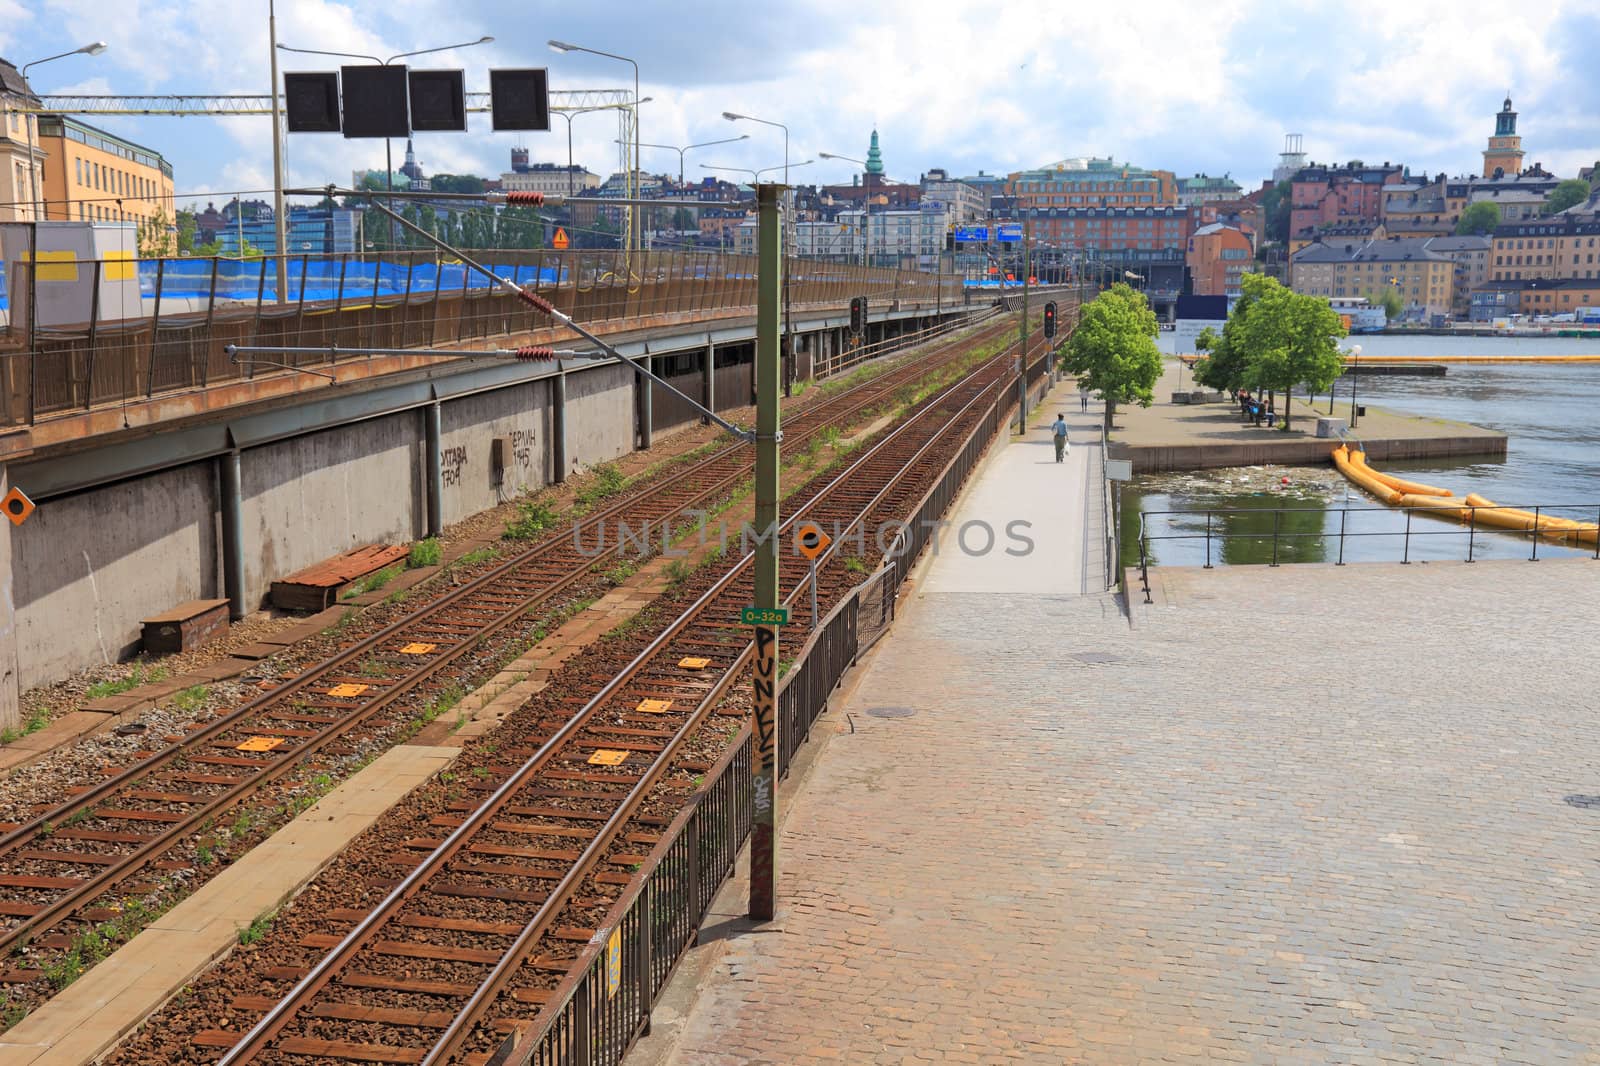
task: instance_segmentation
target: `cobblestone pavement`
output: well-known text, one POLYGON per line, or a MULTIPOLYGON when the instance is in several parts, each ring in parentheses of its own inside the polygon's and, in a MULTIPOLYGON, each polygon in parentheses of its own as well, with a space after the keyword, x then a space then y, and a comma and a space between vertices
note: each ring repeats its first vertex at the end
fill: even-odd
MULTIPOLYGON (((671 1061, 688 1064, 969 1062, 1600 1062, 1600 673, 1588 648, 1600 627, 1600 562, 1559 561, 1155 571, 1156 605, 1136 608, 1132 626, 1107 596, 939 591, 931 578, 909 592, 899 621, 829 720, 839 722, 783 829, 783 908, 775 929, 718 940, 671 1061), (873 715, 894 706, 915 710, 910 718, 873 715)), ((933 568, 962 566, 960 554, 946 553, 933 568)))

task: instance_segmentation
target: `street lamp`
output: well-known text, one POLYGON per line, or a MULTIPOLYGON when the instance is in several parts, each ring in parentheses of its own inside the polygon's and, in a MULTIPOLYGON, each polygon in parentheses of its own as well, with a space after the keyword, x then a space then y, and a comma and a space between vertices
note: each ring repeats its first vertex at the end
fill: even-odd
POLYGON ((870 266, 870 210, 872 198, 871 183, 872 173, 867 168, 867 162, 852 157, 831 153, 819 152, 819 158, 843 161, 859 164, 863 169, 865 193, 863 200, 863 221, 862 226, 863 236, 862 266, 870 266))
MULTIPOLYGON (((679 180, 680 188, 684 183, 684 156, 687 151, 697 148, 749 140, 749 135, 745 134, 737 137, 697 143, 680 147, 672 145, 656 144, 645 142, 639 142, 639 147, 649 147, 659 149, 677 151, 680 156, 680 176, 679 180)), ((617 140, 619 144, 624 142, 617 140)))
POLYGON ((1358 344, 1351 347, 1350 353, 1354 362, 1352 370, 1352 383, 1350 429, 1355 429, 1357 425, 1357 413, 1356 396, 1359 362, 1359 356, 1362 351, 1362 346, 1358 344))
MULTIPOLYGON (((43 212, 43 204, 39 189, 38 166, 35 158, 34 133, 37 121, 37 113, 23 116, 28 135, 29 202, 35 223, 43 212)), ((97 56, 103 53, 108 47, 104 41, 96 41, 76 49, 27 63, 21 68, 20 73, 26 91, 27 71, 32 67, 77 54, 97 56)))
MULTIPOLYGON (((573 173, 575 169, 573 158, 572 127, 573 118, 578 115, 608 110, 627 110, 628 104, 607 104, 590 107, 584 107, 567 110, 552 110, 552 114, 564 119, 567 124, 569 157, 568 170, 568 195, 573 195, 573 173)), ((646 97, 637 101, 636 105, 652 101, 654 97, 646 97)), ((618 139, 617 143, 625 143, 618 139)))
MULTIPOLYGON (((280 50, 287 52, 369 60, 375 64, 389 66, 399 59, 475 46, 493 42, 495 38, 489 35, 485 35, 474 41, 422 49, 394 55, 383 61, 370 55, 295 48, 280 43, 276 47, 280 50)), ((393 187, 392 147, 390 138, 385 137, 385 153, 386 169, 385 180, 389 210, 393 209, 392 191, 393 187)), ((390 246, 394 246, 392 219, 389 224, 390 246)), ((274 93, 278 92, 275 85, 274 93)))
POLYGON ((763 174, 792 167, 796 169, 814 163, 815 159, 791 164, 786 163, 758 169, 754 169, 719 165, 700 164, 703 169, 741 173, 751 175, 754 183, 759 183, 763 174))
MULTIPOLYGON (((625 179, 625 189, 633 200, 638 198, 637 174, 640 137, 638 107, 643 101, 640 97, 638 63, 631 58, 583 46, 551 39, 547 42, 552 51, 559 53, 582 52, 629 63, 633 67, 635 84, 633 120, 634 146, 633 159, 625 179)), ((626 209, 630 230, 634 230, 635 240, 642 249, 642 235, 634 225, 634 205, 630 204, 626 209)))

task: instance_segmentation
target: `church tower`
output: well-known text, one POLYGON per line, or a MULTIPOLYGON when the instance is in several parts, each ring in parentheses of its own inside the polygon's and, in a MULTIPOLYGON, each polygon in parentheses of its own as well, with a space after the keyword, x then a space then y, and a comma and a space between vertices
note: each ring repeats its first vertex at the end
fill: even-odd
POLYGON ((1512 108, 1512 101, 1508 95, 1504 102, 1502 110, 1496 117, 1495 134, 1488 140, 1488 147, 1484 152, 1483 177, 1490 178, 1505 176, 1514 177, 1521 173, 1524 154, 1521 145, 1521 138, 1516 133, 1517 114, 1512 108))

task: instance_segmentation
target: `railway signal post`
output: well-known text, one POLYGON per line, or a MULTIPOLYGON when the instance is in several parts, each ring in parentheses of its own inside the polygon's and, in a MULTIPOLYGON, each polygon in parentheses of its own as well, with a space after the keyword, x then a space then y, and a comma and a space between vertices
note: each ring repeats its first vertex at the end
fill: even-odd
POLYGON ((777 706, 779 618, 778 564, 779 472, 780 296, 782 289, 782 255, 779 202, 784 186, 763 183, 757 187, 758 223, 757 333, 754 370, 757 395, 754 492, 757 539, 755 550, 754 702, 752 711, 754 816, 751 839, 751 867, 748 918, 766 922, 775 916, 778 874, 778 852, 776 808, 778 732, 777 706))

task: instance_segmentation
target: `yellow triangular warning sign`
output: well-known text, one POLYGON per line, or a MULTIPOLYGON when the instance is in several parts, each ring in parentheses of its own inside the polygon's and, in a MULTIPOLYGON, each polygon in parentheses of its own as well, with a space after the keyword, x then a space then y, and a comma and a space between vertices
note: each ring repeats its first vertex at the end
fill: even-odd
POLYGON ((563 228, 558 227, 552 241, 553 247, 559 250, 565 250, 569 247, 570 243, 568 236, 563 228))

